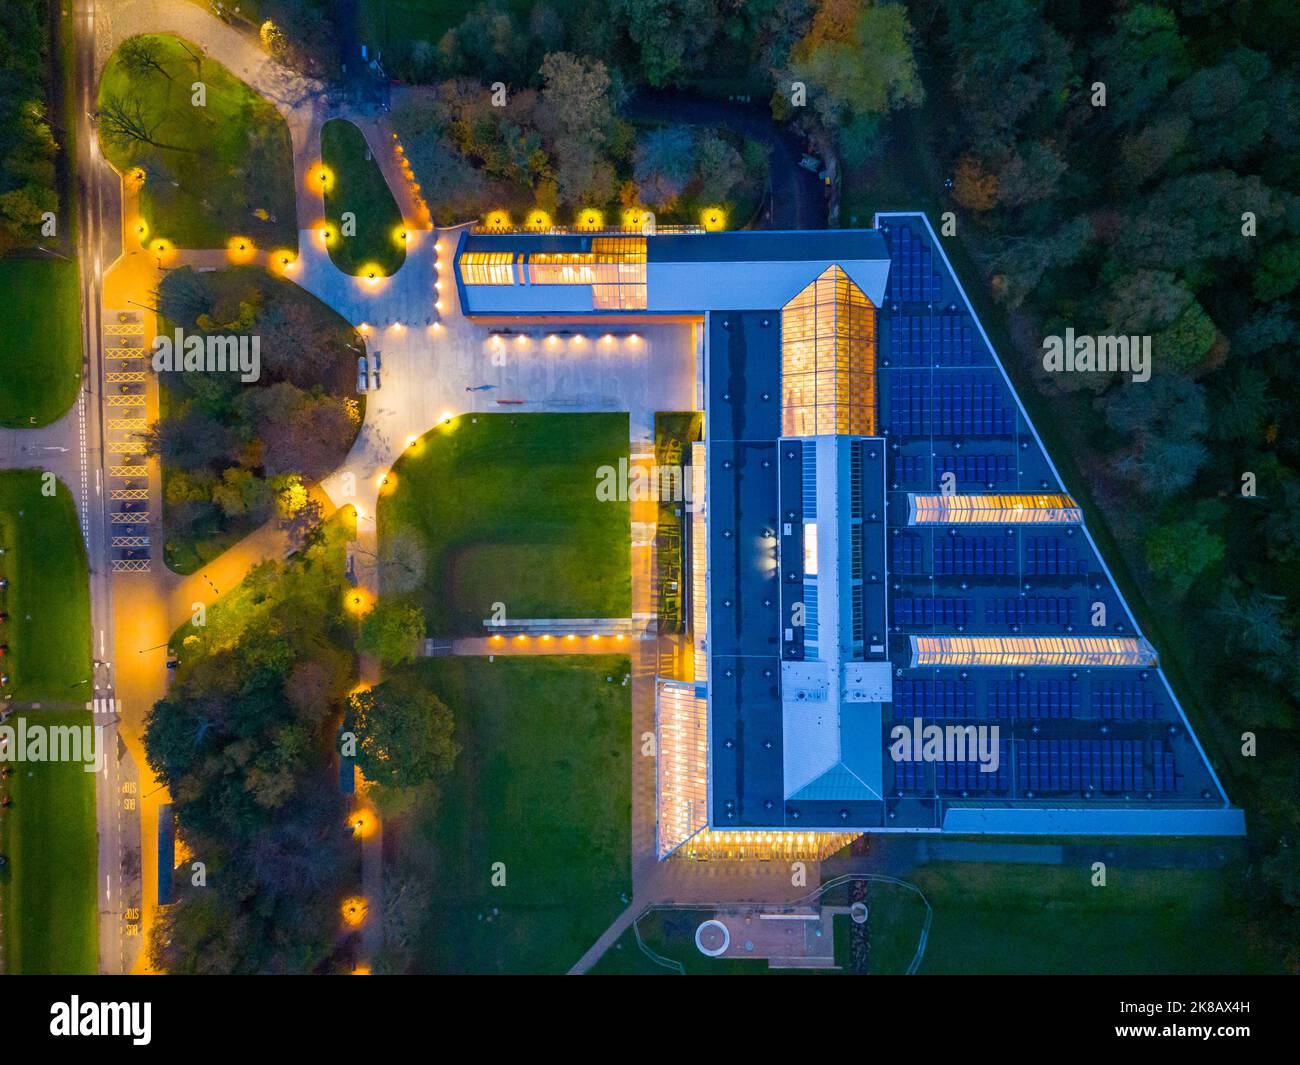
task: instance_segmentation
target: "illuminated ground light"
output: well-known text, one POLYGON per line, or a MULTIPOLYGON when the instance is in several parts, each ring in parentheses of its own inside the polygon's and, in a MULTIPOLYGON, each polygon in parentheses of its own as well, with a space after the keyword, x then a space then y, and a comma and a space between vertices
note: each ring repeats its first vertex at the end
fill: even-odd
POLYGON ((378 491, 381 496, 388 496, 393 494, 397 490, 399 479, 395 473, 390 471, 378 477, 377 484, 378 491))
POLYGON ((706 231, 714 232, 722 230, 725 226, 725 212, 719 207, 708 207, 703 210, 701 216, 703 225, 706 231))
POLYGON ((327 247, 333 242, 335 235, 333 228, 327 225, 322 225, 317 228, 317 233, 322 246, 327 247))
POLYGON ((394 321, 390 326, 390 331, 400 334, 405 328, 402 322, 398 321, 394 321))
POLYGON ((147 223, 142 219, 137 219, 131 228, 133 233, 143 246, 146 242, 149 230, 147 223))
POLYGON ((648 218, 648 212, 641 208, 626 208, 622 214, 622 223, 625 228, 638 228, 644 225, 648 218))
POLYGON ((334 176, 332 171, 321 162, 311 167, 308 173, 307 187, 322 192, 331 191, 334 183, 334 176))
POLYGON ((246 264, 254 259, 256 252, 256 248, 252 240, 246 237, 237 236, 231 238, 227 245, 227 256, 232 263, 237 265, 246 264))
POLYGON ((387 279, 382 267, 375 263, 368 263, 362 266, 357 276, 362 283, 372 288, 380 286, 387 279))
POLYGON ((401 247, 406 247, 410 244, 411 236, 409 229, 405 226, 399 226, 393 232, 393 239, 395 244, 401 247))
POLYGON ((503 210, 496 210, 488 212, 484 222, 485 227, 491 229, 505 229, 511 227, 511 222, 509 214, 503 210))
POLYGON ((175 249, 171 242, 165 239, 160 238, 153 241, 150 246, 150 249, 153 253, 162 262, 167 260, 174 256, 175 249))
POLYGON ((434 245, 435 253, 439 255, 444 251, 444 246, 442 240, 437 240, 434 245))
POLYGON ((269 254, 268 261, 272 272, 279 273, 289 273, 297 266, 297 257, 293 252, 283 249, 276 249, 269 254))
POLYGON ((345 595, 345 608, 354 615, 359 616, 368 613, 373 605, 373 599, 369 592, 361 588, 350 588, 345 595))
POLYGON ((586 230, 598 230, 604 228, 604 220, 602 212, 594 208, 588 208, 580 211, 575 228, 586 230))
POLYGON ((352 971, 352 975, 357 976, 367 976, 372 975, 372 969, 368 966, 363 964, 355 967, 352 971))
POLYGON ((444 427, 450 427, 456 415, 454 412, 448 411, 443 411, 439 417, 439 424, 444 427))
POLYGON ((351 927, 359 927, 365 920, 368 913, 368 901, 362 896, 353 896, 344 900, 341 906, 341 913, 345 924, 351 927))
POLYGON ((348 819, 348 824, 355 837, 363 839, 373 834, 377 826, 378 822, 373 810, 361 808, 350 812, 348 819))
POLYGON ((544 211, 540 209, 535 209, 528 214, 525 224, 525 228, 532 230, 544 230, 552 227, 552 221, 550 216, 544 211))

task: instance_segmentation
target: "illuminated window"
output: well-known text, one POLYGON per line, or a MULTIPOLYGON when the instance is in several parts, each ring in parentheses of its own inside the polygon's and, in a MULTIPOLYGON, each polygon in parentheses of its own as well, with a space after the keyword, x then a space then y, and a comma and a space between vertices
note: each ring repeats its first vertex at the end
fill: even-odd
POLYGON ((912 666, 1060 666, 1071 665, 1094 666, 1132 666, 1155 667, 1158 663, 1155 651, 1146 640, 1127 637, 989 637, 911 636, 912 666))
POLYGON ((866 296, 838 266, 831 266, 782 309, 783 434, 789 436, 828 434, 875 435, 876 428, 875 367, 876 341, 876 310, 866 296))
POLYGON ((510 285, 515 283, 513 254, 508 252, 465 252, 460 256, 459 263, 463 283, 467 285, 510 285))
POLYGON ((909 525, 940 524, 1076 524, 1082 521, 1081 511, 1076 502, 1065 494, 909 495, 909 525))
POLYGON ((818 549, 817 528, 816 524, 804 524, 803 529, 803 549, 804 559, 803 568, 805 576, 816 576, 818 572, 818 549))
POLYGON ((646 308, 646 240, 642 237, 607 237, 593 239, 591 252, 551 253, 533 253, 527 257, 528 283, 542 285, 591 285, 594 309, 634 310, 646 308))
POLYGON ((680 682, 660 681, 656 691, 657 850, 660 858, 665 857, 706 826, 708 782, 707 700, 697 692, 696 685, 680 682))

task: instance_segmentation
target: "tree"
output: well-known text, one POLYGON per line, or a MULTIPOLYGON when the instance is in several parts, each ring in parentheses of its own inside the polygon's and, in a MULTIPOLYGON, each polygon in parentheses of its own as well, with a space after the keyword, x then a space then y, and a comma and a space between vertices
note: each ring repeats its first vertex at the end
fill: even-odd
POLYGON ((1165 94, 1172 83, 1186 75, 1190 66, 1186 45, 1180 33, 1176 16, 1172 11, 1147 4, 1136 4, 1116 17, 1112 35, 1101 47, 1101 78, 1108 87, 1108 105, 1125 121, 1132 121, 1145 113, 1165 94))
POLYGON ((641 139, 634 152, 634 178, 641 201, 659 210, 667 210, 674 207, 684 192, 693 172, 692 152, 694 139, 688 127, 678 125, 662 127, 652 130, 641 139))
POLYGON ((139 98, 108 95, 95 113, 97 126, 102 136, 125 149, 129 149, 141 144, 156 148, 191 152, 195 149, 184 148, 157 140, 156 133, 162 117, 148 114, 139 98))
POLYGON ((998 182, 996 176, 983 169, 978 160, 971 153, 961 156, 955 171, 953 193, 958 203, 969 210, 977 212, 990 211, 998 202, 998 182))
POLYGON ((157 39, 144 37, 133 37, 122 43, 117 52, 117 56, 124 69, 134 77, 142 79, 152 75, 160 75, 168 81, 172 81, 172 75, 161 62, 157 39))
POLYGON ((880 117, 901 106, 918 104, 925 98, 912 50, 912 31, 905 6, 891 4, 860 7, 849 28, 848 17, 837 17, 833 27, 814 28, 793 50, 790 77, 807 84, 813 110, 827 129, 836 135, 841 153, 851 162, 863 162, 875 145, 862 134, 871 134, 880 117))
POLYGON ((603 63, 564 52, 555 52, 544 57, 539 73, 543 82, 538 119, 555 159, 555 176, 560 199, 567 203, 604 202, 612 197, 615 183, 614 171, 604 153, 617 125, 610 74, 603 63))
POLYGON ((1175 595, 1182 596, 1203 572, 1223 560, 1226 550, 1223 538, 1194 518, 1153 526, 1147 533, 1145 544, 1147 562, 1153 573, 1167 580, 1175 595))
POLYGON ((408 676, 386 681, 374 688, 353 694, 351 705, 352 727, 358 738, 357 764, 367 779, 385 786, 412 787, 427 783, 449 772, 460 750, 453 738, 454 722, 448 707, 408 676))
POLYGON ((1261 258, 1259 268, 1253 279, 1253 291, 1257 301, 1270 302, 1289 295, 1300 283, 1300 237, 1268 246, 1261 258))
POLYGON ((381 598, 372 611, 362 620, 358 643, 361 650, 373 654, 386 666, 393 666, 412 659, 416 655, 419 642, 423 639, 426 629, 425 618, 422 610, 391 598, 381 598))

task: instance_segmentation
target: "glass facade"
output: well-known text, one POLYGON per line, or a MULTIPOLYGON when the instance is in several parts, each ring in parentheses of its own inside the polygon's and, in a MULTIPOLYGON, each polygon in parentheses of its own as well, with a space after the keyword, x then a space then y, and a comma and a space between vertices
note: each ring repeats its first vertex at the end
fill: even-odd
POLYGON ((909 525, 940 524, 1077 524, 1082 522, 1082 513, 1076 502, 1067 494, 992 494, 970 495, 931 495, 911 494, 909 525))
POLYGON ((1130 666, 1153 667, 1158 665, 1156 653, 1145 639, 1126 637, 1036 637, 1030 636, 996 637, 911 636, 912 666, 1130 666))
POLYGON ((488 285, 510 285, 515 283, 514 254, 507 252, 465 252, 459 260, 463 284, 488 285))
POLYGON ((534 253, 528 256, 526 269, 529 283, 541 285, 592 285, 593 309, 634 310, 646 308, 646 240, 642 237, 606 237, 593 239, 591 252, 551 253, 534 253))
POLYGON ((828 434, 876 435, 875 359, 876 355, 876 310, 861 289, 853 283, 839 266, 830 266, 782 309, 782 360, 783 436, 806 436, 828 434))

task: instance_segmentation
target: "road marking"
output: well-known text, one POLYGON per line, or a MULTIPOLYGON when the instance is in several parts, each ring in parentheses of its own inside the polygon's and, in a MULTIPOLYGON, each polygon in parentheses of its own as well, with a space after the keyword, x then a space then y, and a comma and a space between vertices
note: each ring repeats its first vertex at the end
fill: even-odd
POLYGON ((100 630, 100 653, 101 659, 105 656, 105 631, 102 627, 100 630))

